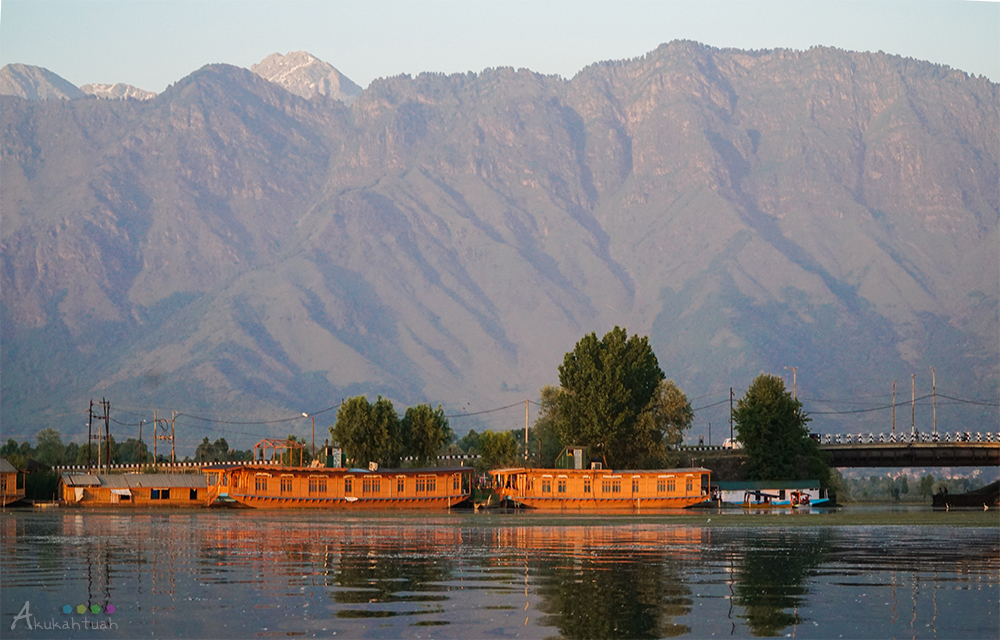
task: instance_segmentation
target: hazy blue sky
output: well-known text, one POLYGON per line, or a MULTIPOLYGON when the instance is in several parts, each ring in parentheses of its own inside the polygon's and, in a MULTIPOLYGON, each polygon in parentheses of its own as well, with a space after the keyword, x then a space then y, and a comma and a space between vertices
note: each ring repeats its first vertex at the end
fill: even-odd
POLYGON ((222 62, 248 67, 272 53, 305 50, 330 63, 363 87, 378 77, 407 73, 476 71, 495 66, 511 66, 570 77, 591 62, 636 57, 674 39, 691 39, 716 47, 805 49, 816 44, 860 51, 879 51, 932 61, 1000 82, 1000 4, 993 2, 899 0, 807 1, 724 0, 652 1, 624 0, 405 1, 219 0, 1 0, 0 5, 0 64, 19 62, 47 68, 75 84, 125 82, 156 93, 205 64, 222 62))

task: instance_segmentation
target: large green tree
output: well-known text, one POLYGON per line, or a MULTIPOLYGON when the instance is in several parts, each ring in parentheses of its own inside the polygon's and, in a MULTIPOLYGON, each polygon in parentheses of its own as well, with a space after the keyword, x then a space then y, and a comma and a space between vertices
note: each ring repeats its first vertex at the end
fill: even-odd
POLYGON ((768 374, 761 374, 752 383, 743 398, 739 400, 733 413, 733 420, 746 456, 748 477, 753 480, 796 480, 811 477, 826 483, 828 471, 814 442, 810 437, 806 426, 810 419, 802 409, 802 404, 787 391, 782 378, 768 374))
POLYGON ((541 468, 549 468, 554 467, 556 459, 564 446, 560 438, 559 417, 558 408, 559 396, 563 392, 561 388, 553 385, 545 385, 540 392, 541 408, 533 426, 529 431, 529 454, 534 462, 541 468))
POLYGON ((436 410, 426 403, 407 408, 400 425, 400 430, 404 456, 411 456, 419 466, 425 464, 431 459, 451 440, 454 435, 440 405, 436 410))
POLYGON ((57 431, 51 428, 45 428, 38 432, 36 436, 36 446, 34 452, 35 460, 49 466, 55 466, 63 463, 63 458, 65 451, 65 446, 61 439, 61 434, 57 431))
POLYGON ((332 440, 342 447, 346 457, 358 466, 366 466, 370 462, 375 462, 382 466, 397 467, 402 447, 399 425, 399 418, 390 401, 379 396, 374 404, 369 403, 365 396, 356 396, 345 401, 338 410, 336 424, 330 430, 332 440))
POLYGON ((512 466, 516 462, 518 454, 518 445, 516 437, 513 432, 509 431, 495 433, 487 429, 479 438, 480 457, 478 466, 486 469, 512 466))
POLYGON ((558 428, 562 443, 589 447, 592 455, 602 456, 612 467, 629 467, 641 465, 651 445, 648 432, 640 433, 636 427, 664 377, 646 337, 633 336, 629 338, 625 329, 616 327, 599 340, 594 332, 583 337, 571 352, 567 353, 559 370, 559 379, 563 392, 557 396, 558 428))

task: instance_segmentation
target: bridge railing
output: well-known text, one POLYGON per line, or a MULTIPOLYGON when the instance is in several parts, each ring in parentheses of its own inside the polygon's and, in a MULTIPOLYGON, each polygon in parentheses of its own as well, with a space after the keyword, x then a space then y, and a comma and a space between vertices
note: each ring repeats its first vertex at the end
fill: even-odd
POLYGON ((813 438, 821 445, 881 444, 943 443, 987 443, 1000 442, 1000 434, 993 432, 943 432, 937 433, 920 432, 916 433, 885 433, 875 434, 871 433, 843 434, 813 434, 813 438))

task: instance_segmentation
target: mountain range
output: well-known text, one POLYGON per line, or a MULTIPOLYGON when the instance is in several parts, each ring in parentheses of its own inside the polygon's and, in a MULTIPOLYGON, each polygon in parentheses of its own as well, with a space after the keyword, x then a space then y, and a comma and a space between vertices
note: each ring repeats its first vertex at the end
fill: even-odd
MULTIPOLYGON (((244 445, 260 437, 308 433, 308 420, 289 418, 335 406, 345 397, 382 394, 401 408, 426 401, 458 416, 535 400, 542 385, 558 383, 558 365, 583 335, 620 326, 649 338, 664 372, 686 392, 696 409, 695 435, 727 425, 730 387, 737 398, 760 371, 787 376, 820 432, 889 431, 892 384, 898 382, 896 429, 910 430, 909 395, 928 396, 934 367, 939 430, 996 431, 1000 386, 1000 119, 997 84, 947 67, 891 55, 830 49, 740 51, 677 40, 636 59, 595 63, 569 79, 505 67, 454 75, 430 73, 378 79, 362 90, 331 66, 303 52, 267 58, 252 70, 208 64, 147 100, 77 97, 48 70, 19 66, 17 90, 0 74, 2 261, 2 421, 4 434, 32 434, 49 425, 75 437, 85 432, 88 400, 108 397, 125 438, 152 409, 180 411, 179 445, 217 434, 244 445)), ((452 420, 455 431, 516 428, 523 419, 514 410, 452 420)), ((918 430, 931 429, 931 399, 923 399, 911 418, 918 430)))

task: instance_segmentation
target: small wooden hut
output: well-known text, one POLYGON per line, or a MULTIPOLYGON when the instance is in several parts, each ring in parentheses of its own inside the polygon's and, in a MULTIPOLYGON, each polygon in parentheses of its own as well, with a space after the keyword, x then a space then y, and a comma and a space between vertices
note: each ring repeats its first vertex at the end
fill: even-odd
POLYGON ((0 457, 0 506, 6 506, 21 500, 25 497, 25 493, 24 474, 19 471, 6 459, 0 457))

